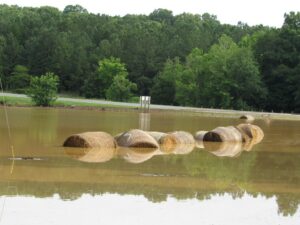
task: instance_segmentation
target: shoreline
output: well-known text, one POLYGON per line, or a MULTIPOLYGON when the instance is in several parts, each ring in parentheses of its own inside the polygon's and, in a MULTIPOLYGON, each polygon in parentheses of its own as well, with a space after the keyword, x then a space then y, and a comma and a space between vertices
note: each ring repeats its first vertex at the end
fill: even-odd
MULTIPOLYGON (((296 114, 264 112, 248 111, 231 110, 219 109, 213 109, 197 108, 193 109, 186 107, 186 109, 180 109, 152 108, 150 107, 149 113, 159 113, 163 112, 180 113, 185 113, 197 115, 205 117, 233 118, 238 118, 243 115, 252 115, 256 119, 284 120, 293 121, 300 121, 300 115, 296 114)), ((6 105, 6 107, 11 108, 31 108, 47 110, 55 109, 64 110, 79 110, 96 111, 100 111, 105 112, 103 111, 116 112, 133 112, 148 113, 137 107, 113 106, 61 106, 63 105, 55 106, 50 106, 44 107, 40 106, 18 105, 6 105)), ((0 109, 5 107, 3 104, 0 104, 0 109)))
MULTIPOLYGON (((55 109, 78 110, 86 110, 107 111, 111 111, 144 112, 140 109, 140 105, 136 103, 115 102, 102 100, 88 99, 64 98, 58 98, 54 105, 46 107, 36 106, 32 105, 30 98, 24 95, 14 94, 8 93, 0 94, 0 96, 5 96, 7 107, 11 108, 12 107, 46 109, 55 109)), ((224 109, 201 108, 191 107, 174 106, 162 105, 150 105, 150 112, 158 113, 160 112, 186 113, 209 117, 232 118, 236 118, 242 115, 252 115, 256 119, 268 119, 281 120, 300 121, 300 114, 284 113, 265 112, 224 109)), ((0 108, 3 108, 4 104, 0 104, 0 108)))

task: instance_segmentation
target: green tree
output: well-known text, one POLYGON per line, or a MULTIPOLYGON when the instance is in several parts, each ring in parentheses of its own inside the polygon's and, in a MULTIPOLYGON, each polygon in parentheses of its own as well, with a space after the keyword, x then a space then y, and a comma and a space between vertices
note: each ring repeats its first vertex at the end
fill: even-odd
POLYGON ((228 61, 229 66, 228 71, 233 81, 231 86, 230 93, 233 98, 232 107, 236 109, 248 109, 252 108, 261 109, 265 109, 264 105, 264 101, 266 100, 267 91, 262 81, 258 65, 250 48, 246 47, 240 47, 232 56, 228 61))
POLYGON ((106 91, 106 98, 110 100, 119 101, 127 101, 133 96, 132 92, 137 90, 137 88, 136 84, 129 81, 124 75, 120 74, 117 74, 113 79, 113 81, 111 85, 106 91))
POLYGON ((113 82, 115 76, 119 75, 125 77, 127 77, 128 73, 127 71, 124 63, 121 63, 121 60, 118 58, 110 57, 112 58, 107 58, 100 61, 99 60, 99 64, 98 71, 100 80, 102 84, 102 86, 101 88, 103 92, 103 96, 104 96, 107 90, 111 85, 113 82))
POLYGON ((172 24, 174 21, 174 19, 172 11, 165 9, 160 8, 155 10, 151 13, 150 13, 149 17, 152 21, 153 20, 168 24, 172 24))
POLYGON ((196 101, 196 94, 197 90, 196 81, 196 77, 194 73, 190 70, 188 69, 183 70, 180 75, 176 80, 175 83, 175 88, 176 92, 175 97, 175 102, 180 105, 183 106, 194 106, 196 101))
POLYGON ((87 78, 84 82, 83 87, 82 85, 81 91, 82 95, 86 97, 87 98, 104 98, 103 91, 102 87, 103 87, 101 80, 99 77, 100 76, 96 73, 92 73, 91 75, 87 77, 87 78))
POLYGON ((196 48, 192 50, 192 51, 186 58, 186 62, 184 66, 182 67, 182 71, 179 73, 175 82, 175 86, 176 90, 175 99, 177 103, 184 106, 188 105, 189 106, 195 106, 196 104, 196 99, 198 90, 197 87, 197 77, 199 65, 198 66, 199 60, 203 55, 203 51, 197 48, 196 48))
POLYGON ((52 73, 46 73, 46 74, 39 77, 32 77, 31 80, 30 86, 28 89, 27 94, 37 106, 49 106, 53 104, 53 103, 57 98, 57 89, 59 81, 59 80, 58 76, 57 76, 52 73))
POLYGON ((190 59, 194 61, 190 66, 197 75, 197 105, 206 107, 225 108, 247 109, 249 106, 258 107, 261 99, 265 94, 258 68, 258 66, 250 49, 238 46, 229 36, 222 36, 219 40, 218 44, 212 46, 208 53, 202 55, 198 53, 196 60, 190 59))
POLYGON ((300 64, 300 13, 291 12, 291 13, 285 15, 285 20, 281 29, 273 29, 266 32, 263 36, 259 37, 254 47, 254 50, 256 58, 259 63, 264 83, 266 84, 269 94, 265 103, 268 110, 280 111, 284 111, 288 112, 297 110, 299 105, 298 94, 299 90, 298 75, 298 68, 300 64))
POLYGON ((27 68, 24 66, 20 65, 16 65, 14 68, 12 73, 10 77, 8 78, 7 85, 10 90, 20 93, 25 93, 30 83, 31 77, 28 73, 28 68, 27 68))
POLYGON ((212 46, 208 53, 199 58, 199 62, 195 69, 198 71, 197 78, 197 87, 199 90, 197 97, 197 105, 201 106, 219 108, 228 108, 231 106, 232 96, 230 96, 230 87, 233 83, 229 73, 228 72, 228 66, 227 62, 233 53, 238 47, 228 36, 223 36, 219 39, 219 43, 212 46))
POLYGON ((6 87, 16 65, 23 65, 30 69, 29 74, 37 76, 51 70, 60 77, 59 90, 78 93, 90 97, 105 98, 107 89, 112 85, 114 78, 97 73, 99 60, 115 58, 126 64, 128 79, 137 84, 137 93, 145 95, 155 93, 153 100, 165 104, 196 105, 200 106, 245 108, 252 107, 278 111, 296 111, 299 107, 299 60, 300 43, 299 24, 300 12, 292 12, 285 14, 283 27, 276 29, 259 25, 254 27, 241 22, 236 25, 229 25, 223 24, 213 15, 206 13, 201 15, 185 13, 175 16, 171 11, 164 9, 157 9, 148 15, 127 15, 123 17, 89 13, 80 5, 69 5, 62 11, 52 7, 41 7, 37 8, 0 5, 0 72, 6 87), (166 61, 178 57, 183 71, 173 81, 161 75, 164 71, 166 61), (192 56, 195 62, 192 67, 187 56, 196 48, 201 49, 202 53, 192 56), (265 84, 268 91, 264 102, 262 99, 265 84), (252 51, 254 52, 255 60, 253 60, 252 51), (257 64, 257 60, 259 68, 257 73, 257 64), (228 50, 225 43, 229 44, 228 50))
POLYGON ((170 59, 167 60, 163 69, 157 76, 154 81, 154 85, 151 90, 151 94, 153 102, 158 104, 162 104, 171 105, 176 104, 175 102, 176 86, 175 82, 177 78, 178 77, 179 77, 183 70, 182 66, 179 61, 179 58, 175 58, 174 60, 170 60, 170 59))
POLYGON ((86 9, 80 5, 76 4, 78 5, 68 5, 64 8, 63 13, 88 13, 87 9, 86 9))
POLYGON ((2 80, 4 76, 3 75, 4 65, 3 61, 4 63, 5 53, 4 55, 5 42, 5 38, 4 36, 0 36, 0 77, 2 80))

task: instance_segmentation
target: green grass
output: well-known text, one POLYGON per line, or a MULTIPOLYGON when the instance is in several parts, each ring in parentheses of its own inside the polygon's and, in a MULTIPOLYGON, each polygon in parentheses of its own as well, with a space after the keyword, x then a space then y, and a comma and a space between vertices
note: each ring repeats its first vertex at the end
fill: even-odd
POLYGON ((3 96, 5 97, 0 96, 0 104, 3 105, 3 97, 5 102, 7 104, 5 105, 14 106, 33 106, 33 104, 30 98, 21 97, 17 97, 3 96))
POLYGON ((84 99, 84 97, 77 94, 78 93, 68 92, 60 92, 59 95, 61 97, 71 98, 84 99))
MULTIPOLYGON (((126 106, 120 105, 100 104, 96 103, 91 103, 72 101, 65 101, 57 100, 53 106, 56 107, 64 107, 93 108, 97 109, 101 108, 130 109, 136 109, 137 107, 126 106)), ((199 108, 195 111, 196 110, 192 109, 185 108, 187 109, 174 110, 170 109, 168 110, 173 112, 190 113, 205 116, 221 117, 228 118, 238 118, 244 112, 234 111, 229 111, 225 112, 217 109, 213 109, 212 111, 204 111, 199 108)), ((300 115, 284 114, 279 113, 257 112, 249 112, 249 114, 252 114, 255 118, 259 119, 271 118, 269 119, 290 120, 300 120, 300 115)), ((5 96, 4 98, 7 105, 10 106, 23 106, 30 107, 34 106, 34 105, 30 98, 24 97, 17 97, 5 96)), ((0 96, 0 105, 3 105, 3 98, 4 97, 0 96)))
POLYGON ((137 108, 135 107, 128 106, 116 105, 105 104, 93 103, 78 102, 74 101, 66 101, 56 100, 58 101, 54 102, 53 106, 62 107, 89 107, 106 108, 137 108))
MULTIPOLYGON (((54 102, 53 106, 56 107, 86 107, 105 108, 137 108, 135 107, 126 106, 114 105, 107 104, 89 103, 72 101, 66 101, 58 100, 54 102)), ((24 97, 17 97, 5 96, 4 98, 7 106, 34 106, 34 104, 31 100, 30 98, 24 97)), ((0 105, 3 105, 3 98, 4 97, 0 96, 0 105)))

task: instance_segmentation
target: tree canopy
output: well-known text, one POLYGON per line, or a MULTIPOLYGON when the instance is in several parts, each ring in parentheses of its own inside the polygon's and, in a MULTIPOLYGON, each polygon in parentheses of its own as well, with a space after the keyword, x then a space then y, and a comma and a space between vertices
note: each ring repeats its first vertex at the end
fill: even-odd
POLYGON ((112 16, 90 13, 80 5, 67 5, 63 11, 48 6, 37 8, 0 5, 0 74, 7 88, 12 90, 21 89, 28 84, 26 76, 38 76, 50 71, 59 76, 59 90, 76 93, 87 97, 106 98, 106 92, 113 82, 125 84, 124 78, 106 77, 105 73, 101 72, 99 62, 117 63, 113 59, 118 59, 120 64, 126 69, 126 79, 137 86, 130 91, 135 95, 151 95, 154 103, 198 106, 209 107, 261 109, 287 112, 300 111, 299 70, 300 54, 300 12, 292 12, 285 14, 282 28, 272 28, 259 25, 253 27, 241 22, 236 25, 223 24, 213 15, 206 13, 201 15, 186 13, 175 15, 168 9, 157 9, 148 15, 140 15, 112 16), (19 85, 15 79, 16 66, 25 66, 28 70, 19 85))

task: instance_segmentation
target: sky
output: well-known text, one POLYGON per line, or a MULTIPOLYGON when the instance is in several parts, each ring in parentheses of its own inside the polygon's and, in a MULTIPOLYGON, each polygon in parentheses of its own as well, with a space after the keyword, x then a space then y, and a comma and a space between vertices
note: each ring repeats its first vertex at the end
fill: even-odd
POLYGON ((97 14, 98 13, 102 14, 123 16, 127 14, 145 14, 147 15, 156 9, 161 8, 172 10, 174 15, 180 14, 184 12, 187 12, 195 14, 202 14, 206 12, 217 16, 218 20, 222 23, 227 23, 235 25, 240 21, 248 24, 249 25, 257 25, 261 24, 276 27, 281 27, 284 19, 284 13, 292 11, 300 11, 300 0, 217 0, 54 0, 50 1, 36 0, 0 0, 1 5, 2 4, 37 7, 46 5, 55 7, 63 10, 66 5, 73 5, 78 4, 86 8, 89 12, 97 14))

